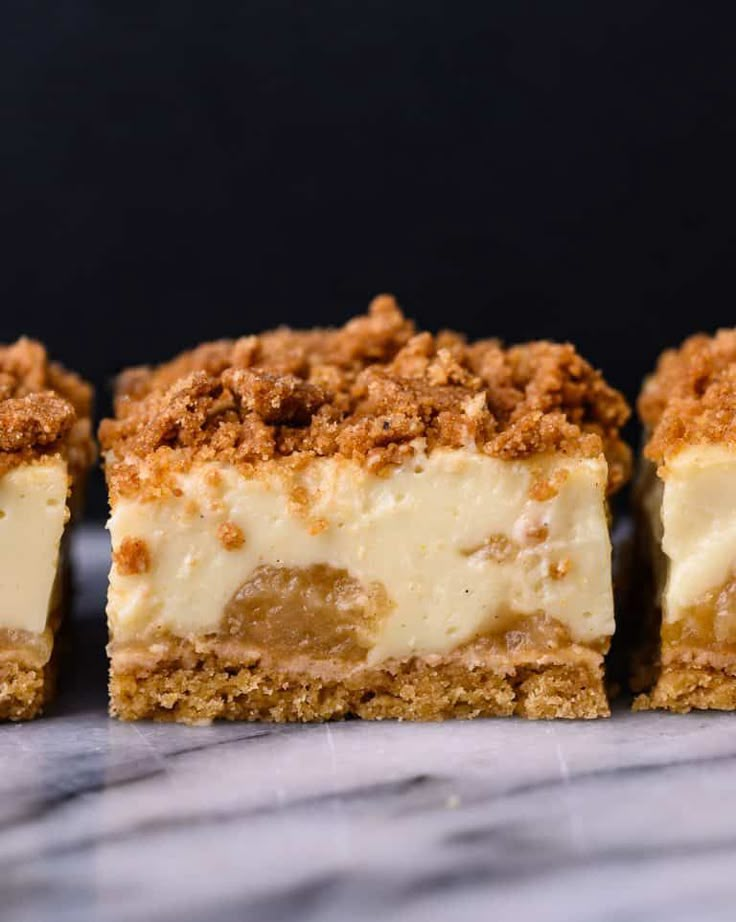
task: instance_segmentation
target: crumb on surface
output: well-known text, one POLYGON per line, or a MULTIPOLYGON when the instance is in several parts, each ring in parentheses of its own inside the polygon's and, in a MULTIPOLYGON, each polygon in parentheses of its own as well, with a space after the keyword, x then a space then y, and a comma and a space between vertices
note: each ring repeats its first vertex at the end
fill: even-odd
POLYGON ((143 539, 134 537, 125 537, 118 548, 112 553, 113 561, 120 574, 124 576, 139 575, 149 571, 151 563, 151 558, 148 546, 143 539))
POLYGON ((73 475, 82 475, 93 461, 94 453, 90 424, 92 393, 90 386, 75 374, 50 361, 43 345, 26 337, 10 345, 0 345, 0 474, 20 464, 28 463, 46 454, 62 453, 67 456, 73 475))
POLYGON ((535 501, 540 502, 545 502, 556 497, 564 483, 568 479, 569 473, 566 469, 558 469, 552 476, 548 478, 541 476, 535 477, 529 489, 529 497, 535 501))
POLYGON ((244 546, 245 542, 245 537, 241 528, 235 522, 227 521, 220 524, 217 530, 218 539, 222 545, 227 550, 237 550, 244 546))
POLYGON ((108 452, 108 479, 112 493, 137 493, 132 457, 165 459, 166 464, 213 460, 244 466, 279 458, 339 455, 357 459, 376 472, 411 457, 417 439, 423 439, 427 452, 438 446, 457 448, 473 445, 487 454, 512 460, 552 451, 594 457, 604 450, 609 462, 609 492, 629 478, 630 455, 618 432, 630 413, 623 397, 568 344, 537 342, 506 348, 493 339, 469 343, 456 332, 418 333, 391 296, 375 297, 367 314, 353 319, 341 328, 298 331, 282 328, 256 336, 205 344, 159 367, 130 369, 118 381, 114 419, 104 420, 99 430, 103 449, 108 452))
POLYGON ((660 465, 684 447, 700 443, 715 443, 736 444, 736 330, 724 329, 712 336, 698 334, 687 339, 679 348, 667 350, 660 356, 654 373, 646 380, 638 401, 638 411, 651 436, 645 450, 646 457, 660 465))

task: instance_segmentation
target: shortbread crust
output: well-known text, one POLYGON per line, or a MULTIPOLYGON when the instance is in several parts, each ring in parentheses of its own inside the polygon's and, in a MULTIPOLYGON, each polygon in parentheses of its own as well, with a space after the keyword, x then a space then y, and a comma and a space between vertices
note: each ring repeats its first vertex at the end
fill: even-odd
POLYGON ((285 330, 200 347, 155 370, 136 369, 121 376, 114 419, 103 422, 100 432, 110 490, 113 557, 109 602, 112 712, 129 719, 322 719, 348 715, 418 719, 519 713, 532 717, 592 717, 607 713, 601 664, 614 628, 606 497, 628 477, 629 454, 618 432, 628 413, 625 401, 568 345, 537 343, 505 349, 495 340, 469 344, 458 334, 418 334, 386 295, 342 329, 301 333, 285 330), (560 628, 566 640, 536 649, 512 626, 531 616, 560 628), (257 577, 266 587, 248 601, 246 621, 229 622, 228 607, 257 577), (480 637, 499 639, 513 637, 518 648, 474 646, 480 637))
POLYGON ((560 651, 526 650, 522 658, 502 653, 491 663, 483 656, 415 657, 333 674, 280 667, 257 653, 245 654, 215 647, 205 641, 177 641, 149 658, 113 656, 110 683, 113 714, 129 720, 148 719, 194 723, 216 719, 263 721, 316 721, 348 717, 430 721, 459 718, 522 716, 530 719, 606 717, 610 713, 603 682, 602 655, 576 645, 560 651))

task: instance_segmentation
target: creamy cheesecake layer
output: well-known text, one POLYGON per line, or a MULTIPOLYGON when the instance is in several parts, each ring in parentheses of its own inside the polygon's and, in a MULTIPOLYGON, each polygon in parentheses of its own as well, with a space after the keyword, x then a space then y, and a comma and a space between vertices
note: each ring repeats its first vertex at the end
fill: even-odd
POLYGON ((0 629, 24 631, 39 635, 45 631, 58 565, 61 540, 68 515, 67 506, 68 479, 66 462, 58 458, 51 458, 13 468, 0 477, 0 629))
MULTIPOLYGON (((256 476, 246 477, 235 468, 219 463, 200 464, 176 476, 176 496, 169 493, 156 500, 117 499, 109 522, 115 561, 111 574, 108 611, 114 641, 125 643, 157 628, 182 637, 218 631, 228 602, 259 568, 335 568, 364 587, 379 586, 388 606, 373 638, 368 663, 420 653, 447 653, 480 633, 508 628, 510 618, 541 613, 562 623, 576 643, 598 644, 614 632, 609 539, 605 503, 607 468, 604 458, 551 457, 542 459, 506 461, 471 450, 436 450, 428 456, 421 453, 386 475, 374 475, 361 464, 336 457, 314 459, 297 470, 283 464, 263 465, 256 476)), ((139 472, 145 483, 146 465, 141 461, 139 472)))
POLYGON ((736 569, 736 450, 716 445, 703 445, 686 448, 667 462, 661 494, 661 519, 662 549, 668 561, 668 575, 662 601, 664 623, 674 623, 687 616, 690 610, 701 603, 708 593, 721 590, 734 576, 736 569))
POLYGON ((658 605, 662 600, 667 581, 669 565, 662 548, 663 535, 662 506, 664 487, 663 481, 658 475, 656 465, 643 457, 635 490, 635 503, 638 507, 639 516, 638 527, 643 530, 641 536, 641 548, 647 562, 647 566, 651 567, 653 581, 652 590, 658 605))

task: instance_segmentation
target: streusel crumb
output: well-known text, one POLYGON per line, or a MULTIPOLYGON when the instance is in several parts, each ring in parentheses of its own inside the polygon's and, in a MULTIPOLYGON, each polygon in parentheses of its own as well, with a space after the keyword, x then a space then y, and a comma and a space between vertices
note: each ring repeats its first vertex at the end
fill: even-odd
POLYGON ((137 575, 147 572, 150 568, 150 552, 147 544, 142 538, 126 537, 112 554, 114 564, 122 576, 137 575))
POLYGON ((105 420, 99 429, 103 449, 109 453, 107 471, 112 494, 135 493, 139 485, 132 457, 149 459, 154 466, 183 468, 195 460, 218 460, 246 467, 272 459, 339 455, 360 460, 376 472, 411 456, 417 439, 423 439, 428 452, 439 446, 458 448, 474 445, 487 454, 512 460, 553 451, 594 457, 604 450, 610 463, 609 490, 617 489, 628 477, 631 458, 618 432, 630 413, 624 399, 570 345, 539 342, 507 348, 494 339, 469 343, 456 332, 418 333, 391 296, 374 298, 367 315, 356 317, 341 328, 300 332, 284 328, 254 336, 203 345, 157 368, 136 368, 120 376, 115 403, 116 419, 105 420))
POLYGON ((666 350, 660 357, 655 373, 646 381, 638 402, 639 414, 652 435, 644 451, 648 458, 660 464, 683 448, 697 443, 717 443, 736 444, 736 330, 720 330, 713 336, 698 334, 687 339, 679 349, 666 350))
POLYGON ((91 387, 75 374, 48 360, 46 351, 40 343, 22 337, 14 344, 0 347, 0 475, 11 468, 49 454, 62 453, 67 457, 73 477, 82 476, 93 459, 94 451, 90 425, 92 394, 91 387))
POLYGON ((237 550, 244 546, 245 542, 245 537, 241 528, 234 522, 228 521, 223 523, 218 527, 217 534, 219 541, 226 550, 237 550))

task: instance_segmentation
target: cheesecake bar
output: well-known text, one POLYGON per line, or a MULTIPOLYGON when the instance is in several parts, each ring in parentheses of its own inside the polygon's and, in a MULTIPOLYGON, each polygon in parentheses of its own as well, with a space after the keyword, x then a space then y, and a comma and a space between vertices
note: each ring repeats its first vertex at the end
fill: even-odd
POLYGON ((570 346, 541 342, 506 349, 496 340, 469 343, 459 334, 417 332, 388 295, 340 329, 297 332, 287 329, 202 346, 154 369, 132 369, 119 379, 114 417, 100 426, 111 509, 109 524, 113 553, 108 602, 111 712, 125 719, 152 718, 194 722, 216 718, 281 721, 345 717, 431 719, 517 714, 529 717, 594 717, 608 714, 602 663, 614 628, 607 496, 628 477, 629 454, 618 433, 628 414, 626 403, 570 346))
POLYGON ((22 338, 13 345, 0 346, 0 719, 20 720, 37 716, 52 693, 55 670, 55 635, 61 619, 66 583, 63 547, 67 523, 81 502, 83 480, 94 455, 90 424, 91 388, 78 377, 48 360, 42 344, 22 338))
POLYGON ((650 573, 651 597, 641 608, 643 630, 636 657, 633 684, 642 693, 634 703, 637 708, 663 708, 679 712, 708 708, 730 710, 736 708, 736 330, 722 330, 714 336, 698 335, 660 357, 655 373, 645 382, 639 401, 639 412, 647 434, 637 492, 641 555, 650 573))

